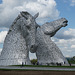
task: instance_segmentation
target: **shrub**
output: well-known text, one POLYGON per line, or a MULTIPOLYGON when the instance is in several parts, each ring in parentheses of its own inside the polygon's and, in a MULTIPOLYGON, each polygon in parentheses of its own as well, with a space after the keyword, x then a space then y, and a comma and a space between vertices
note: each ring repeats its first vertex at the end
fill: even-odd
POLYGON ((37 59, 32 59, 31 62, 34 66, 37 62, 37 59))

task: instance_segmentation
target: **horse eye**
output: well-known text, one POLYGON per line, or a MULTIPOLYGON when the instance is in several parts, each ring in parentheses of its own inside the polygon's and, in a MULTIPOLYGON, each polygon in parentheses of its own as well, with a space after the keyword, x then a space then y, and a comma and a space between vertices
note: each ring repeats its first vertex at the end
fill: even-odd
POLYGON ((36 25, 36 30, 38 28, 36 25))
POLYGON ((30 26, 26 26, 28 30, 29 28, 30 30, 30 26))
POLYGON ((27 19, 29 18, 25 17, 26 20, 29 20, 27 19))

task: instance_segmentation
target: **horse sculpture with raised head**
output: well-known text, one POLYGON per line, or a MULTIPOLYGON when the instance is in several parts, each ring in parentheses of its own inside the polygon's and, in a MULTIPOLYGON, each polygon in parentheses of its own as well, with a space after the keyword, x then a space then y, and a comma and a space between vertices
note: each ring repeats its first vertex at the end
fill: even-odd
POLYGON ((44 24, 39 28, 38 27, 36 38, 37 49, 35 50, 29 50, 33 53, 36 53, 37 59, 39 63, 40 64, 45 65, 53 63, 55 64, 59 63, 64 65, 68 65, 68 63, 64 56, 63 55, 60 50, 56 45, 50 38, 55 35, 58 30, 63 27, 67 26, 67 22, 69 22, 64 18, 60 18, 62 19, 59 19, 55 21, 51 22, 47 22, 44 24))
POLYGON ((34 17, 29 14, 28 12, 24 12, 22 11, 15 20, 11 26, 9 30, 7 35, 6 36, 4 43, 2 53, 1 51, 0 61, 0 65, 22 65, 20 64, 25 63, 27 65, 31 65, 31 63, 29 57, 29 51, 34 45, 35 47, 35 37, 38 25, 37 24, 35 21, 35 20, 38 16, 38 12, 34 17))

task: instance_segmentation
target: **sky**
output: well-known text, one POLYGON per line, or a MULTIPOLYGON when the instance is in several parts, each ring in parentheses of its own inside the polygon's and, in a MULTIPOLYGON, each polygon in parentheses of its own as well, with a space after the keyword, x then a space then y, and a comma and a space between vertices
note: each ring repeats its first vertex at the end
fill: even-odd
MULTIPOLYGON (((36 20, 36 22, 40 25, 45 24, 43 23, 48 22, 64 17, 62 18, 66 18, 68 21, 68 26, 64 27, 57 32, 55 36, 51 38, 57 45, 58 46, 65 57, 71 57, 75 56, 75 0, 0 0, 0 53, 2 50, 3 46, 5 37, 9 29, 9 28, 14 20, 18 15, 21 11, 28 11, 30 14, 34 15, 38 12, 39 12, 39 16, 36 20)), ((35 54, 31 54, 30 52, 30 59, 36 58, 35 54)))

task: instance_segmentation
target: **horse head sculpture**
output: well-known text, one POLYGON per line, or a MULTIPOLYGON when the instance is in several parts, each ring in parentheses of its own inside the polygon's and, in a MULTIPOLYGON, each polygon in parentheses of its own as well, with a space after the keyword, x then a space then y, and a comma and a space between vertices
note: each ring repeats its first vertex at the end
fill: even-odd
POLYGON ((8 34, 7 34, 4 42, 3 49, 1 53, 0 60, 0 65, 22 65, 20 64, 24 63, 28 65, 32 65, 31 64, 29 57, 29 50, 32 49, 33 50, 35 46, 35 38, 37 30, 37 26, 38 28, 39 26, 35 21, 36 17, 37 18, 39 14, 38 12, 37 14, 33 16, 27 12, 22 11, 14 21, 9 29, 8 34))
POLYGON ((36 18, 38 17, 39 13, 38 13, 33 16, 32 16, 27 12, 21 12, 21 14, 25 19, 26 20, 22 20, 24 24, 25 25, 21 25, 22 30, 23 34, 24 38, 25 36, 27 47, 28 45, 29 49, 34 49, 35 43, 35 39, 38 26, 39 27, 40 27, 35 21, 36 18))
POLYGON ((67 22, 69 22, 64 18, 62 18, 51 22, 47 22, 41 26, 41 27, 46 35, 50 35, 50 37, 54 36, 59 29, 63 27, 67 26, 67 22))

